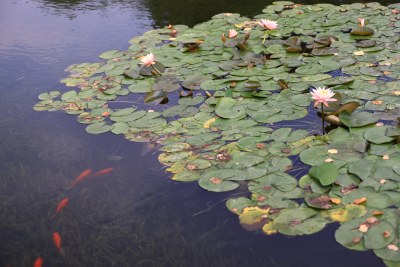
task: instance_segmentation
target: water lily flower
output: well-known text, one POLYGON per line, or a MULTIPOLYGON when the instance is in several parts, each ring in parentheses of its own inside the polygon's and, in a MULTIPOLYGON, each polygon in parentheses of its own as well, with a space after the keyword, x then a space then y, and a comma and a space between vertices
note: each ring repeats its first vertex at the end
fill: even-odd
POLYGON ((230 30, 229 30, 228 34, 228 38, 233 38, 237 36, 238 34, 238 32, 236 30, 232 29, 230 30))
POLYGON ((274 30, 278 28, 278 23, 276 21, 272 21, 264 19, 260 19, 262 20, 257 22, 259 26, 260 26, 268 30, 274 30))
POLYGON ((364 27, 365 25, 365 19, 363 18, 358 18, 358 19, 360 23, 360 27, 364 27))
POLYGON ((276 21, 272 21, 264 19, 261 19, 261 21, 258 21, 257 24, 262 27, 266 29, 263 40, 262 44, 264 44, 267 37, 268 37, 269 31, 274 30, 278 28, 278 23, 276 21))
POLYGON ((323 87, 317 87, 317 88, 312 90, 311 94, 313 99, 315 100, 314 107, 317 107, 319 104, 323 105, 322 104, 328 107, 328 102, 333 102, 338 100, 334 98, 333 99, 334 93, 330 89, 323 87))
POLYGON ((156 64, 156 58, 154 54, 150 53, 148 54, 142 58, 141 59, 141 63, 144 67, 148 67, 152 65, 156 64))

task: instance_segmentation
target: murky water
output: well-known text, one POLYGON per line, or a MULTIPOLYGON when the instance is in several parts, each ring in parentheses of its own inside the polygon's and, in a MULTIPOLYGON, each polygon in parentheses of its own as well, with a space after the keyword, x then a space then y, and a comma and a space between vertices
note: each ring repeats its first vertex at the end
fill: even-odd
MULTIPOLYGON (((45 266, 278 266, 383 266, 372 253, 350 251, 335 242, 333 234, 337 226, 333 224, 320 233, 310 236, 290 238, 281 235, 269 236, 244 230, 239 224, 237 217, 225 209, 225 199, 231 194, 217 194, 204 191, 195 183, 177 183, 170 180, 157 159, 157 152, 143 144, 134 144, 112 134, 88 135, 74 117, 62 113, 34 112, 32 108, 39 93, 64 88, 58 81, 65 76, 64 69, 70 64, 84 62, 96 62, 101 52, 113 49, 126 49, 130 38, 153 28, 175 23, 193 25, 223 11, 236 12, 251 16, 259 13, 268 2, 260 1, 227 1, 107 0, 99 1, 69 0, 5 0, 0 2, 0 144, 0 266, 33 266, 34 259, 42 256, 45 266), (96 170, 113 167, 115 171, 88 181, 68 191, 68 184, 84 170, 90 168, 96 170), (62 257, 53 244, 52 235, 55 231, 60 233, 66 256, 62 257), (50 219, 59 201, 69 197, 70 203, 54 220, 50 219)), ((234 194, 247 194, 243 191, 234 194)))

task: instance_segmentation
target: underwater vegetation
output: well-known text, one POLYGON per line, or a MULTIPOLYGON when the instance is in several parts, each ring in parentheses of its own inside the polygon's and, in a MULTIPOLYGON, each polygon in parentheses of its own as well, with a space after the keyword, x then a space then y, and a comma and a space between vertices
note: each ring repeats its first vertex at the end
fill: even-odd
POLYGON ((100 54, 102 62, 74 64, 66 69, 72 74, 61 81, 75 89, 65 92, 53 91, 40 94, 34 109, 40 111, 62 111, 77 116, 78 122, 86 125, 86 133, 97 134, 110 132, 135 142, 147 142, 156 146, 161 153, 159 159, 175 181, 196 182, 203 189, 214 192, 241 192, 241 197, 232 197, 226 203, 227 208, 236 215, 245 229, 261 231, 268 235, 279 233, 291 236, 312 234, 322 230, 328 224, 336 222, 341 223, 335 234, 336 240, 345 247, 355 250, 371 250, 389 266, 400 266, 399 236, 400 174, 400 71, 400 4, 384 6, 377 3, 344 5, 338 6, 328 4, 300 5, 285 1, 268 6, 252 19, 229 13, 215 15, 212 19, 191 28, 184 25, 171 25, 162 29, 153 30, 130 40, 131 45, 127 51, 112 50, 100 54), (151 106, 131 106, 132 100, 139 98, 146 103, 160 104, 151 106), (297 170, 299 160, 309 168, 297 170), (322 132, 317 127, 322 119, 322 132))

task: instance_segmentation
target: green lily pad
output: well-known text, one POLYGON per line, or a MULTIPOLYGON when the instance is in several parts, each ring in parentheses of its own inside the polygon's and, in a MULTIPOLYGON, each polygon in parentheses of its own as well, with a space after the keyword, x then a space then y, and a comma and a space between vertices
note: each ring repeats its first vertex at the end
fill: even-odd
POLYGON ((380 127, 375 127, 367 130, 364 135, 365 139, 373 143, 377 144, 381 144, 390 142, 394 140, 396 138, 394 137, 386 136, 386 132, 388 128, 388 126, 384 126, 380 127))
POLYGON ((256 179, 250 182, 248 186, 249 187, 249 191, 257 193, 270 190, 273 188, 275 188, 279 190, 284 192, 288 192, 293 190, 296 188, 297 184, 297 180, 293 177, 287 174, 283 173, 273 173, 256 179))
POLYGON ((221 180, 221 178, 217 177, 201 177, 199 181, 199 186, 208 191, 217 192, 225 192, 234 190, 239 187, 239 184, 235 182, 227 180, 221 180))
POLYGON ((105 122, 99 122, 97 123, 91 124, 87 126, 85 130, 89 133, 92 134, 99 134, 104 133, 110 131, 114 128, 114 126, 106 124, 105 122))
POLYGON ((243 116, 245 113, 245 108, 236 106, 237 102, 232 98, 228 97, 223 97, 218 100, 215 110, 216 114, 222 118, 231 119, 237 118, 243 116))
POLYGON ((314 166, 310 169, 309 174, 310 176, 318 181, 324 186, 329 185, 335 182, 337 177, 339 173, 337 168, 334 164, 330 163, 324 163, 314 166))
POLYGON ((275 228, 281 233, 287 235, 307 235, 315 233, 320 231, 324 228, 326 224, 326 220, 320 217, 316 216, 317 212, 312 209, 304 207, 298 207, 300 208, 290 209, 283 211, 274 219, 273 224, 275 228))
POLYGON ((252 200, 244 197, 239 197, 237 198, 231 198, 226 202, 226 206, 228 209, 230 211, 234 213, 239 214, 245 209, 243 208, 254 206, 255 204, 256 203, 252 200))
POLYGON ((339 114, 340 121, 344 124, 349 127, 361 127, 370 124, 375 123, 378 121, 371 113, 367 112, 355 112, 351 113, 351 114, 345 111, 344 111, 339 114))

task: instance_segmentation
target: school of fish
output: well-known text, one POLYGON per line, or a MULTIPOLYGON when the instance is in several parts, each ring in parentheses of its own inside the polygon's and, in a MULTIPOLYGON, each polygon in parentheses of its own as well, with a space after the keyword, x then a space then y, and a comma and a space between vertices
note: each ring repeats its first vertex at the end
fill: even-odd
MULTIPOLYGON (((104 175, 111 173, 115 169, 111 168, 106 168, 92 174, 93 173, 92 169, 87 169, 81 172, 70 184, 67 189, 72 189, 81 183, 88 179, 104 175)), ((62 246, 62 239, 60 234, 56 231, 53 231, 53 241, 56 248, 60 255, 64 257, 66 256, 66 253, 62 246)), ((54 219, 69 205, 70 199, 65 197, 57 203, 56 209, 54 213, 49 219, 54 219)), ((34 261, 33 267, 42 267, 44 262, 43 258, 39 256, 34 261)))

